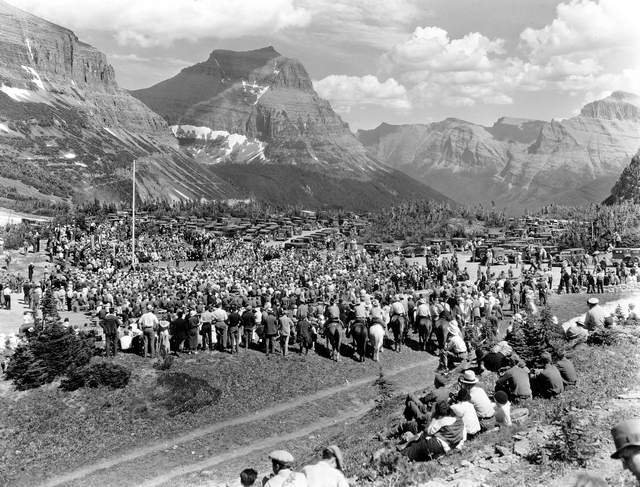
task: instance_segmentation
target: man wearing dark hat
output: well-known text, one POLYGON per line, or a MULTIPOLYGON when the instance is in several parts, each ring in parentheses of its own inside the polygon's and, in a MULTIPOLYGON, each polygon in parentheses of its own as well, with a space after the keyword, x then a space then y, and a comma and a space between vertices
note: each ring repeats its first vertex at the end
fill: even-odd
POLYGON ((544 352, 540 355, 544 368, 535 374, 534 384, 535 384, 534 388, 537 394, 545 398, 549 398, 554 397, 564 392, 564 383, 561 375, 559 371, 552 361, 552 355, 548 352, 544 352))
POLYGON ((610 458, 622 460, 623 468, 629 470, 636 478, 640 485, 640 418, 636 418, 621 422, 614 427, 611 431, 615 445, 616 450, 610 458))
POLYGON ((343 473, 344 463, 341 451, 337 445, 331 445, 323 449, 322 456, 322 460, 313 465, 305 466, 302 471, 306 478, 309 487, 348 487, 349 485, 343 473))
POLYGON ((282 450, 275 450, 268 455, 272 462, 273 474, 263 482, 263 487, 307 487, 308 485, 306 478, 302 473, 293 472, 291 466, 295 458, 289 452, 282 450))
POLYGON ((506 365, 500 368, 498 373, 499 377, 496 382, 495 387, 495 391, 503 391, 507 394, 510 401, 515 403, 532 398, 532 393, 528 369, 521 367, 510 358, 505 358, 506 365))

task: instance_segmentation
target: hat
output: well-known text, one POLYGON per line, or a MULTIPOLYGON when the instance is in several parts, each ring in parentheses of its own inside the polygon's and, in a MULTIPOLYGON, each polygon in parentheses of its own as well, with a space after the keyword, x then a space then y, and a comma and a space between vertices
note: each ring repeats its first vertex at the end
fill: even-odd
POLYGON ((508 401, 508 397, 507 393, 501 390, 500 390, 495 393, 494 398, 496 403, 503 405, 507 403, 508 401))
POLYGON ((473 385, 479 382, 474 371, 469 369, 470 370, 465 370, 461 377, 460 376, 459 380, 460 383, 473 385))
POLYGON ((340 449, 337 445, 329 445, 326 449, 326 450, 331 452, 331 454, 335 457, 336 463, 336 465, 339 470, 343 470, 343 467, 344 463, 342 453, 340 449))
POLYGON ((628 446, 640 446, 640 418, 636 418, 634 419, 626 420, 616 425, 611 431, 615 443, 616 451, 611 456, 611 458, 617 459, 624 448, 628 446))
POLYGON ((595 305, 599 304, 599 302, 598 298, 592 297, 587 300, 587 304, 591 305, 595 305))
POLYGON ((277 462, 283 465, 288 465, 294 462, 294 457, 288 452, 284 450, 277 450, 270 453, 268 457, 277 462))
POLYGON ((558 323, 558 318, 556 316, 552 316, 551 320, 554 325, 557 325, 558 323))
POLYGON ((541 360, 546 363, 551 363, 552 361, 552 357, 550 353, 546 351, 544 352, 542 352, 540 356, 541 360))

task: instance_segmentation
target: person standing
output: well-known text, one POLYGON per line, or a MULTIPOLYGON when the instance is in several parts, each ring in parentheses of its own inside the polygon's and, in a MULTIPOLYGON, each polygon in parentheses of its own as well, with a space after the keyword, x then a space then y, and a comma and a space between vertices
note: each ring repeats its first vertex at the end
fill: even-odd
POLYGON ((7 283, 3 290, 4 305, 7 310, 11 310, 11 293, 12 291, 9 283, 7 283))
POLYGON ((241 323, 242 325, 245 344, 245 349, 249 350, 249 347, 252 342, 252 337, 254 330, 254 312, 250 305, 242 314, 241 317, 241 323))
POLYGON ((213 319, 217 336, 217 340, 219 345, 219 349, 224 352, 227 350, 228 338, 228 316, 227 312, 223 309, 222 305, 222 301, 219 300, 216 305, 216 307, 213 312, 213 319))
POLYGON ((232 305, 230 311, 228 315, 228 336, 230 344, 231 353, 238 353, 238 349, 240 337, 239 334, 239 329, 241 321, 241 316, 237 309, 236 305, 232 305))
POLYGON ((121 320, 114 314, 110 307, 109 308, 104 318, 100 323, 100 324, 103 329, 105 337, 105 356, 107 357, 111 356, 115 357, 117 353, 118 329, 122 324, 121 320))
POLYGON ((212 308, 209 304, 206 309, 201 315, 201 325, 202 345, 202 349, 205 350, 208 348, 209 352, 213 352, 212 329, 212 323, 214 319, 214 316, 212 312, 212 308))
POLYGON ((155 334, 159 324, 158 319, 153 312, 153 306, 148 304, 147 311, 139 318, 139 326, 143 333, 143 357, 147 358, 147 353, 149 352, 151 358, 154 358, 155 352, 155 344, 156 336, 155 334))
POLYGON ((200 329, 200 317, 195 310, 192 309, 189 313, 188 324, 188 337, 189 353, 193 354, 197 354, 198 346, 198 337, 200 329))
POLYGON ((286 356, 288 352, 289 340, 293 326, 294 326, 293 322, 287 314, 283 314, 278 321, 279 336, 280 344, 283 356, 286 356))
POLYGON ((267 356, 274 352, 274 343, 278 333, 278 325, 276 317, 274 312, 272 308, 268 308, 266 314, 263 314, 262 321, 263 332, 265 343, 265 351, 267 356))

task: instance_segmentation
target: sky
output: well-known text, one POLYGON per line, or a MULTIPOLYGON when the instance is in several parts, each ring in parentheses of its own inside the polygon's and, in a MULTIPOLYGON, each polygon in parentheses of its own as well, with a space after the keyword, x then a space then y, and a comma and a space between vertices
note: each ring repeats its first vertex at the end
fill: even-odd
POLYGON ((547 120, 574 117, 585 103, 607 96, 611 91, 622 90, 640 94, 640 0, 162 0, 9 0, 13 5, 74 30, 78 37, 104 52, 115 69, 118 83, 127 90, 147 87, 177 74, 181 69, 206 59, 213 49, 249 50, 271 45, 282 55, 300 60, 307 69, 319 94, 328 100, 352 130, 373 128, 382 123, 426 123, 454 117, 489 126, 502 116, 547 120))

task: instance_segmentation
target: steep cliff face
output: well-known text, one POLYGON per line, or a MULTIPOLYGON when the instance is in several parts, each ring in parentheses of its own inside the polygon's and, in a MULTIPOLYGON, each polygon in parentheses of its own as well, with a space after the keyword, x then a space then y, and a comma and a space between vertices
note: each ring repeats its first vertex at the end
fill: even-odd
POLYGON ((640 204, 640 149, 632 159, 630 164, 624 169, 620 177, 611 190, 611 194, 603 203, 608 205, 628 202, 636 204, 640 204))
POLYGON ((318 96, 307 72, 301 62, 282 56, 271 47, 245 52, 214 50, 206 61, 184 69, 174 77, 148 88, 131 93, 167 119, 183 150, 200 162, 210 164, 213 171, 259 197, 264 195, 273 200, 273 190, 282 191, 285 187, 293 202, 322 201, 326 205, 338 204, 328 194, 340 194, 338 178, 347 178, 372 186, 368 198, 360 202, 364 206, 377 206, 397 198, 431 198, 446 200, 442 195, 381 163, 377 158, 371 156, 327 102, 318 96), (247 178, 259 173, 264 177, 259 185, 247 185, 247 178), (323 183, 314 188, 307 183, 314 172, 323 183), (273 189, 266 184, 270 170, 275 175, 270 178, 273 189), (222 168, 224 164, 234 164, 242 167, 222 168), (274 166, 287 166, 285 170, 274 166), (377 180, 385 184, 374 185, 377 180))
POLYGON ((181 152, 164 119, 117 85, 114 71, 103 54, 91 46, 80 41, 73 32, 18 9, 0 0, 0 172, 4 179, 0 183, 0 196, 47 199, 86 198, 120 199, 130 191, 130 185, 121 183, 130 179, 131 160, 139 159, 138 179, 141 196, 180 199, 212 198, 235 194, 233 189, 209 170, 192 161, 181 152))
POLYGON ((488 202, 492 201, 515 210, 530 206, 538 206, 552 202, 571 203, 601 202, 607 195, 611 184, 640 145, 639 97, 627 93, 615 92, 609 97, 586 105, 579 116, 559 121, 546 122, 522 119, 501 118, 491 127, 483 127, 463 121, 451 119, 427 125, 382 126, 372 131, 359 131, 358 136, 374 156, 426 182, 446 195, 465 203, 488 202))

